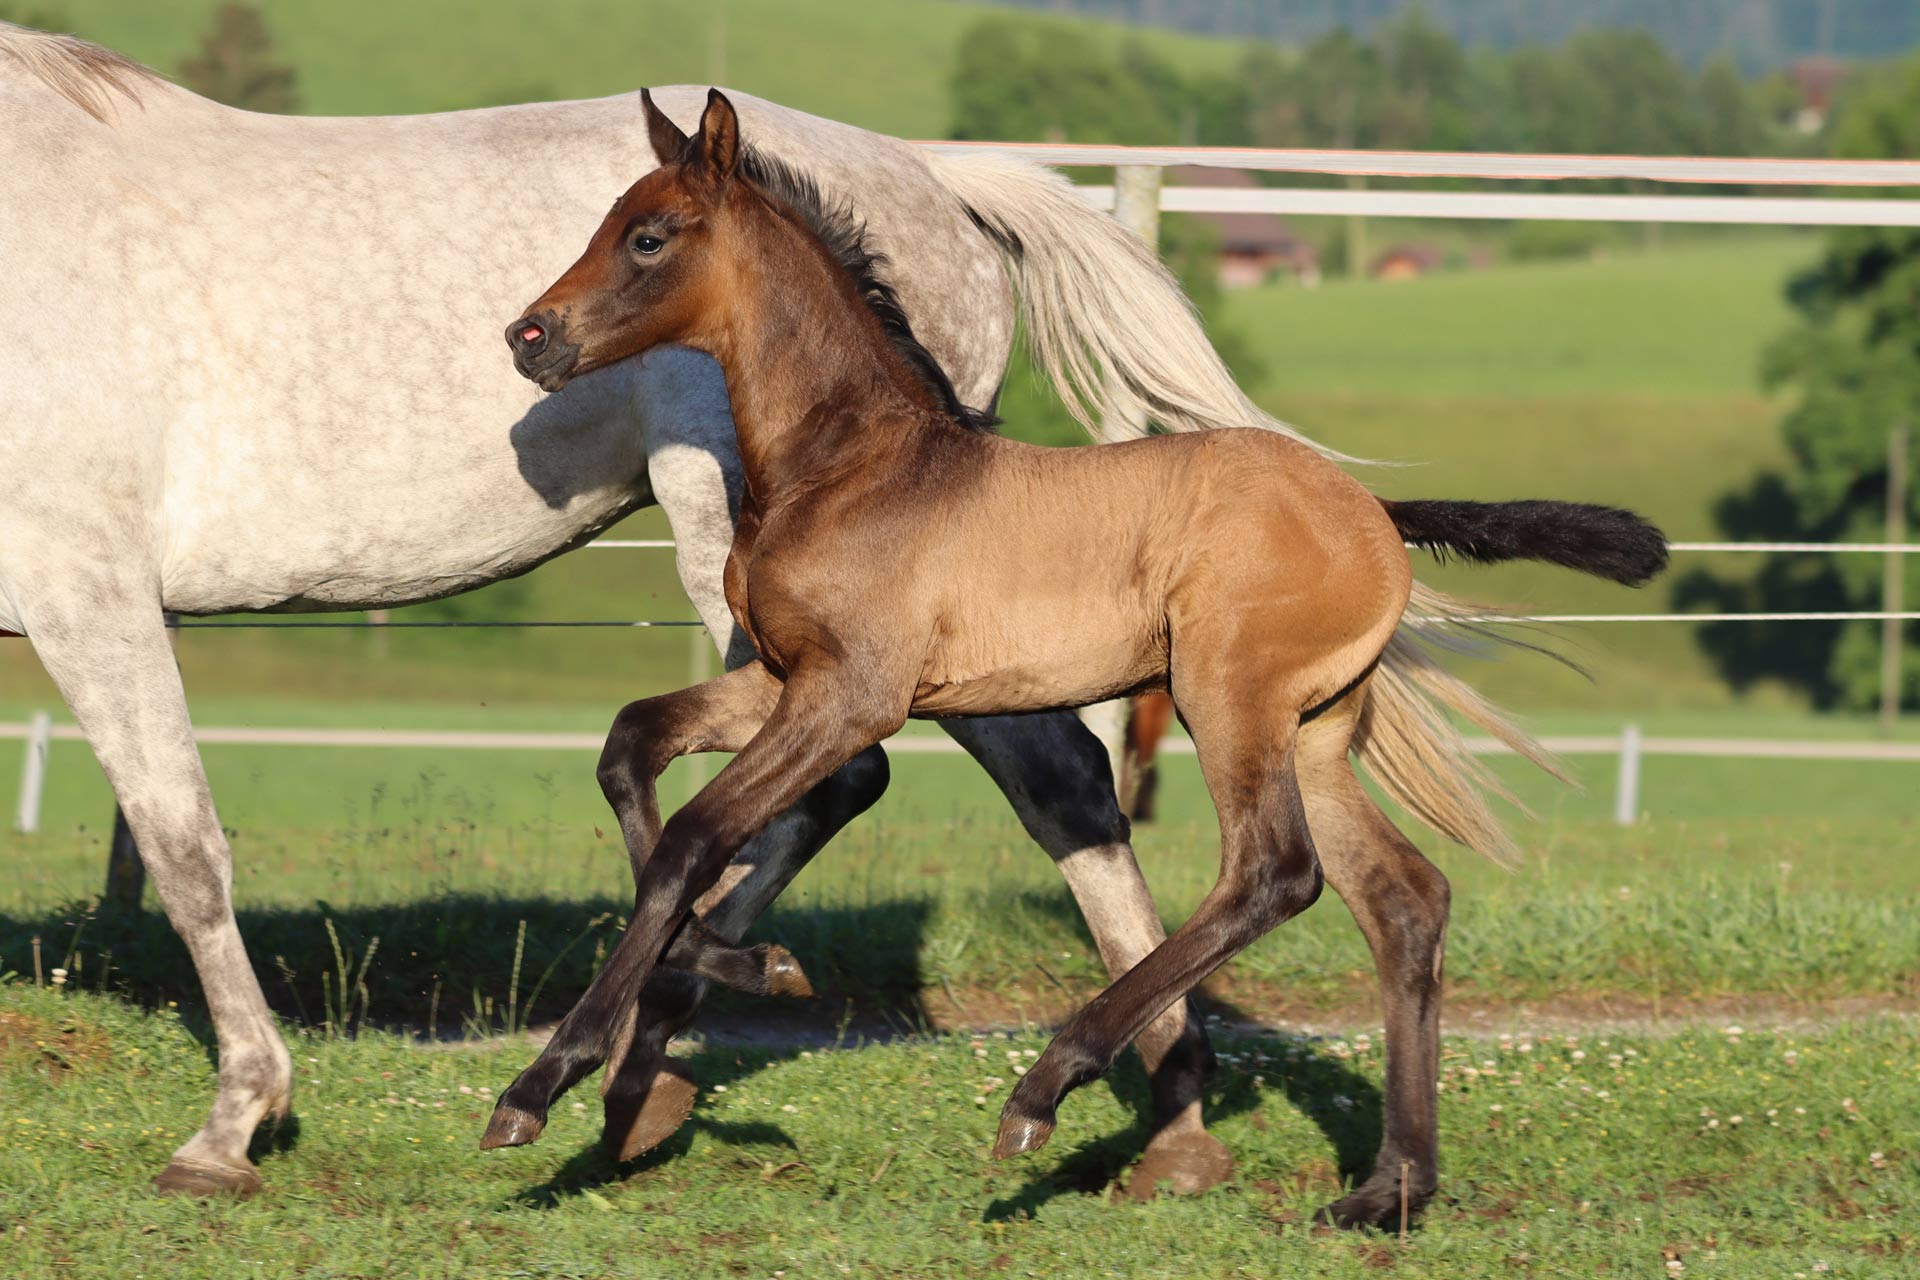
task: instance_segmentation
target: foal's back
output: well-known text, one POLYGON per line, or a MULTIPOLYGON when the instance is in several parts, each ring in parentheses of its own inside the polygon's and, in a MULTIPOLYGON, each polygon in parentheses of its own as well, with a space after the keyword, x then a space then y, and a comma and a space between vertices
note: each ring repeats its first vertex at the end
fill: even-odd
POLYGON ((1351 477, 1302 444, 1266 431, 1224 430, 1073 449, 1046 449, 988 436, 953 450, 942 468, 918 478, 916 497, 942 493, 936 519, 918 518, 903 569, 922 589, 933 639, 915 710, 920 714, 1002 711, 1087 702, 1165 683, 1185 654, 1232 649, 1246 670, 1286 670, 1306 689, 1335 693, 1376 657, 1406 604, 1412 576, 1402 542, 1379 502, 1351 477))

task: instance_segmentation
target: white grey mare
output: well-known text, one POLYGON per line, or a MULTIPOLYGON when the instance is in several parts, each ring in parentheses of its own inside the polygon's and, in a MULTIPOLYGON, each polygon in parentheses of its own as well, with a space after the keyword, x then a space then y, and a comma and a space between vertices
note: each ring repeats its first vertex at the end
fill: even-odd
MULTIPOLYGON (((614 194, 654 164, 636 96, 398 119, 305 119, 250 115, 208 102, 92 45, 0 25, 0 416, 0 630, 25 633, 88 737, 130 823, 155 887, 203 982, 218 1043, 219 1090, 210 1116, 156 1179, 167 1190, 250 1192, 259 1182, 247 1150, 258 1123, 289 1108, 290 1064, 231 914, 230 853, 203 773, 161 613, 367 609, 444 596, 530 569, 651 501, 668 511, 685 589, 717 638, 733 632, 720 584, 739 476, 722 381, 706 357, 665 350, 543 398, 513 371, 500 326, 576 252, 614 194)), ((970 404, 990 404, 1009 350, 1015 310, 1000 256, 944 182, 909 145, 736 94, 751 139, 856 199, 918 329, 970 404)), ((1112 799, 1103 752, 1068 716, 950 725, 1006 791, 1027 827, 1062 867, 1110 967, 1121 972, 1163 937, 1112 799)), ((884 787, 884 762, 864 760, 748 850, 723 902, 702 904, 713 929, 735 940, 817 847, 884 787)), ((1161 1136, 1204 1147, 1198 1091, 1206 1048, 1195 1024, 1176 1009, 1141 1044, 1160 1075, 1161 1136)), ((704 92, 665 89, 658 100, 691 123, 704 92)), ((642 1032, 664 1045, 666 1014, 642 1032)), ((680 992, 672 1025, 692 1014, 680 992)))

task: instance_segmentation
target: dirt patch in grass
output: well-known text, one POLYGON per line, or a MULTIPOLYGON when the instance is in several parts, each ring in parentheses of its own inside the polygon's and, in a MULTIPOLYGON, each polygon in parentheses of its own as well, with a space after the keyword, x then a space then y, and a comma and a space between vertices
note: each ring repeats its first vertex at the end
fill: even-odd
POLYGON ((0 1064, 26 1063, 56 1079, 87 1069, 105 1060, 109 1053, 110 1040, 97 1029, 74 1018, 51 1020, 12 1011, 0 1010, 0 1064))
MULTIPOLYGON (((1663 999, 1571 992, 1544 999, 1501 999, 1470 990, 1447 995, 1443 1018, 1448 1033, 1478 1035, 1521 1029, 1535 1033, 1609 1031, 1656 1034, 1702 1023, 1811 1028, 1887 1016, 1920 1014, 1920 999, 1905 995, 1798 998, 1767 994, 1663 999)), ((874 1040, 905 1027, 957 1033, 1016 1028, 1060 1026, 1098 991, 956 987, 951 991, 936 987, 923 989, 917 1009, 856 1008, 846 1031, 874 1040)), ((1333 1000, 1267 984, 1215 980, 1202 984, 1197 1001, 1211 1028, 1234 1031, 1280 1028, 1327 1034, 1380 1028, 1377 990, 1369 983, 1333 1000)), ((809 1039, 808 1031, 830 1034, 841 1030, 847 1006, 830 998, 743 1011, 732 1009, 703 1016, 695 1025, 723 1039, 809 1039)))

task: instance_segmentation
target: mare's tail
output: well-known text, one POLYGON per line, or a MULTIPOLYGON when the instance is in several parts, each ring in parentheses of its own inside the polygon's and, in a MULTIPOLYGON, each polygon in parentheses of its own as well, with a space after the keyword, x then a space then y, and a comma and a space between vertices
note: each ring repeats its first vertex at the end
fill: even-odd
MULTIPOLYGON (((1339 461, 1354 461, 1305 438, 1260 410, 1239 388, 1209 341, 1188 300, 1151 246, 1090 204, 1064 177, 1004 152, 925 152, 933 174, 959 198, 976 224, 1000 247, 1012 270, 1033 352, 1065 403, 1091 435, 1102 441, 1140 435, 1153 423, 1172 432, 1248 426, 1284 433, 1339 461)), ((1516 852, 1484 795, 1507 793, 1472 754, 1453 722, 1459 716, 1559 778, 1564 776, 1544 749, 1426 651, 1423 641, 1456 648, 1462 635, 1530 646, 1476 626, 1484 612, 1417 585, 1408 613, 1377 667, 1354 745, 1362 764, 1396 803, 1442 834, 1504 863, 1516 852)), ((1616 578, 1657 569, 1650 549, 1658 534, 1633 542, 1618 525, 1583 531, 1564 517, 1529 523, 1513 503, 1484 511, 1477 527, 1467 518, 1474 504, 1398 504, 1414 539, 1483 560, 1535 556, 1616 578)))

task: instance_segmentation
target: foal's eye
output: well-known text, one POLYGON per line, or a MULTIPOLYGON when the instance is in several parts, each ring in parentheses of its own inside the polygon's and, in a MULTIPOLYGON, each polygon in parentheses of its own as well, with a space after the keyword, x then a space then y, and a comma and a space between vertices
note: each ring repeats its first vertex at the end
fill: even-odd
POLYGON ((649 235, 638 235, 632 242, 632 248, 637 253, 650 256, 659 253, 666 243, 663 239, 649 235))

